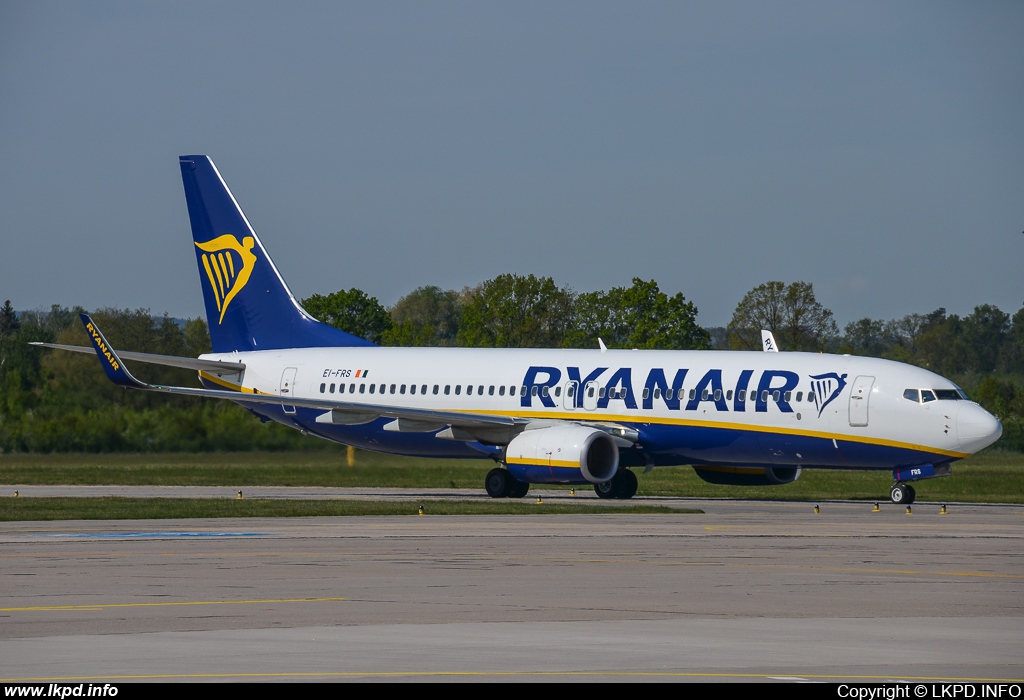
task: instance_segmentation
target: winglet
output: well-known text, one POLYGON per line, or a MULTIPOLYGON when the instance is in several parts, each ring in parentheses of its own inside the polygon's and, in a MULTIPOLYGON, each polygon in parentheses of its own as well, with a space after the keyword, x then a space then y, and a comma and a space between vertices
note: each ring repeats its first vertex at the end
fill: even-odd
POLYGON ((110 380, 117 384, 128 387, 146 387, 146 385, 133 377, 102 334, 98 327, 87 314, 83 313, 80 316, 87 333, 105 372, 110 380))
POLYGON ((779 352, 778 346, 771 331, 762 329, 761 333, 763 350, 766 352, 779 352))

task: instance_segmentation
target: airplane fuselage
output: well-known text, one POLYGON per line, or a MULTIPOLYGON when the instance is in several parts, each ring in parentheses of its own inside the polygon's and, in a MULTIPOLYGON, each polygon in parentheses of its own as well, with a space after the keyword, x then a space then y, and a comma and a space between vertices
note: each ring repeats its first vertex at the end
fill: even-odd
MULTIPOLYGON (((975 403, 965 400, 955 385, 930 371, 895 362, 847 355, 743 352, 417 348, 373 348, 315 348, 203 355, 204 359, 245 362, 245 374, 231 383, 202 372, 201 378, 210 388, 236 388, 297 398, 336 400, 371 406, 380 404, 532 419, 620 426, 637 432, 632 462, 650 466, 695 465, 885 469, 942 464, 967 456, 990 440, 993 418, 975 403)), ((325 438, 384 452, 429 456, 472 457, 500 455, 501 436, 457 441, 437 425, 400 430, 393 420, 367 414, 365 423, 337 425, 328 421, 323 410, 263 405, 249 405, 260 415, 325 438)))

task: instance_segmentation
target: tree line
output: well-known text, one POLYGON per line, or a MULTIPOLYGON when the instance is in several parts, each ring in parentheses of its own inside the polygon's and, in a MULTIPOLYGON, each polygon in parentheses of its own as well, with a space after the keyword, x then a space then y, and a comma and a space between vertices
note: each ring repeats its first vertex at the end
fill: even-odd
MULTIPOLYGON (((811 283, 765 282, 742 297, 727 327, 705 329, 697 323, 697 308, 681 294, 668 295, 652 280, 633 279, 632 286, 582 293, 555 284, 553 278, 505 274, 458 292, 427 285, 410 292, 389 309, 357 288, 312 296, 300 302, 312 315, 329 324, 382 345, 411 346, 596 348, 599 337, 609 348, 760 350, 760 329, 771 329, 783 351, 837 352, 886 358, 921 366, 950 378, 1003 421, 1004 435, 997 447, 1024 451, 1024 307, 1012 315, 985 304, 962 318, 943 309, 891 320, 865 318, 850 323, 840 332, 831 312, 816 300, 811 283)), ((83 310, 54 306, 49 310, 16 314, 9 300, 0 309, 0 452, 49 452, 293 450, 334 449, 330 443, 309 439, 276 424, 257 421, 243 408, 229 403, 128 391, 109 383, 91 355, 41 350, 27 344, 34 341, 89 345, 77 314, 83 310)), ((114 347, 142 352, 194 356, 210 351, 209 331, 202 317, 181 322, 140 309, 98 309, 92 314, 114 347)), ((193 371, 137 364, 131 368, 143 380, 194 385, 193 371)))

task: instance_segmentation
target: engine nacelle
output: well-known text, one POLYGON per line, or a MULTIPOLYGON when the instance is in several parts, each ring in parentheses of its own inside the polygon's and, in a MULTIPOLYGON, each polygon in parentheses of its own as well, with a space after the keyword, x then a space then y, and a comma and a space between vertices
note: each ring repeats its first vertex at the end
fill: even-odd
POLYGON ((532 483, 563 483, 567 484, 602 483, 610 481, 619 468, 619 450, 612 437, 605 432, 580 425, 569 424, 524 431, 514 438, 505 449, 505 461, 509 472, 516 480, 532 483))
POLYGON ((759 486, 789 484, 797 480, 801 473, 801 467, 722 467, 694 466, 694 470, 700 478, 709 483, 724 485, 759 486))

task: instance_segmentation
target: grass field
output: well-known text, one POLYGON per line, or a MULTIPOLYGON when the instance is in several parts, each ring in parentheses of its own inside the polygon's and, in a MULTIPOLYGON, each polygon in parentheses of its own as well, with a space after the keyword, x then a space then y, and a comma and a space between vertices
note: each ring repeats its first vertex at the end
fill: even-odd
MULTIPOLYGON (((356 451, 353 465, 349 467, 345 450, 322 453, 228 453, 218 454, 0 455, 0 483, 13 487, 45 484, 190 485, 223 486, 242 488, 249 486, 294 486, 460 488, 483 489, 483 478, 493 464, 488 460, 432 460, 399 457, 356 451)), ((892 476, 887 472, 848 472, 828 470, 805 470, 797 483, 771 487, 731 487, 706 484, 689 467, 657 468, 647 475, 638 470, 639 495, 662 495, 793 500, 856 499, 870 501, 887 499, 892 476)), ((918 501, 1024 503, 1024 455, 1015 452, 984 452, 954 465, 952 477, 921 481, 915 484, 918 501)))
POLYGON ((617 505, 613 509, 600 505, 572 504, 538 504, 534 501, 462 501, 428 500, 416 502, 329 500, 285 500, 189 498, 183 499, 104 497, 98 498, 13 498, 0 498, 0 521, 155 519, 250 517, 280 517, 418 515, 418 506, 423 505, 425 515, 502 515, 613 514, 702 513, 697 509, 674 509, 663 506, 617 505))

